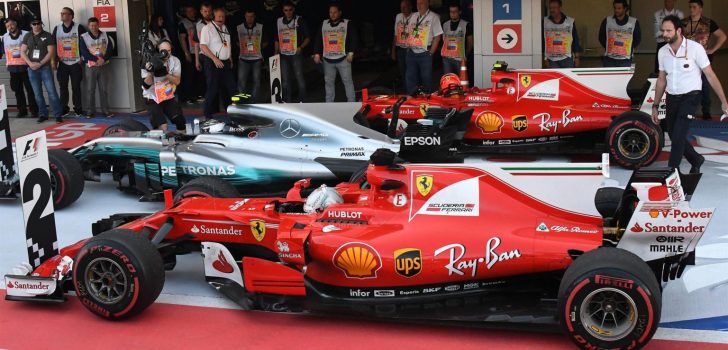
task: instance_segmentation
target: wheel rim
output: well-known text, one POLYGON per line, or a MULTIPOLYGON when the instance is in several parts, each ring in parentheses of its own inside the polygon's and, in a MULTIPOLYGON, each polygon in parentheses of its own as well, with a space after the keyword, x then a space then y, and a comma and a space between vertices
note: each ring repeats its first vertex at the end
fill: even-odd
POLYGON ((650 144, 649 136, 642 130, 633 128, 626 131, 619 135, 617 143, 621 154, 625 156, 626 158, 636 160, 642 158, 648 153, 650 144))
POLYGON ((121 266, 116 262, 108 258, 102 258, 93 259, 87 266, 85 270, 86 282, 87 289, 93 298, 104 304, 113 304, 119 302, 124 296, 128 290, 127 278, 121 266))
POLYGON ((59 190, 58 185, 58 180, 55 175, 55 173, 52 168, 49 174, 50 184, 51 188, 51 192, 53 195, 54 204, 56 204, 55 200, 58 196, 57 195, 57 191, 59 190))
POLYGON ((613 341, 621 339, 630 334, 636 325, 637 321, 637 309, 634 300, 628 295, 620 290, 612 288, 601 288, 592 292, 583 300, 580 310, 580 318, 585 329, 594 337, 606 341, 613 341))

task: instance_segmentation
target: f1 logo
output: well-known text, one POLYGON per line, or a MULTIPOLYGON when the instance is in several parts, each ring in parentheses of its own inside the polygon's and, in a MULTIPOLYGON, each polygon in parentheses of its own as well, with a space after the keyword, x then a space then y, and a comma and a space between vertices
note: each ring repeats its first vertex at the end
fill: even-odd
POLYGON ((31 147, 34 153, 37 152, 38 144, 39 139, 37 138, 35 139, 31 139, 27 141, 24 151, 23 156, 26 156, 31 147))

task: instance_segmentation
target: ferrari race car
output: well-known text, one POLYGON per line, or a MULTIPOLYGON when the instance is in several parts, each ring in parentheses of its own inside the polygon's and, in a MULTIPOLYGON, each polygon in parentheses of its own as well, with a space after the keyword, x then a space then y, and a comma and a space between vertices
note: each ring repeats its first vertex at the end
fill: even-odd
MULTIPOLYGON (((407 96, 399 111, 399 119, 406 121, 409 135, 403 138, 403 146, 412 147, 438 144, 440 136, 421 129, 416 121, 427 116, 431 119, 452 109, 460 110, 473 108, 472 116, 457 147, 461 153, 482 152, 486 153, 541 154, 548 152, 563 154, 608 152, 615 164, 632 169, 648 165, 656 160, 664 143, 662 130, 651 121, 651 109, 654 99, 654 79, 648 79, 639 91, 626 89, 634 74, 634 68, 532 69, 509 69, 506 63, 496 63, 491 73, 492 88, 464 90, 454 74, 443 76, 438 93, 407 96)), ((365 117, 361 122, 383 132, 392 116, 390 106, 403 96, 364 94, 361 112, 365 117)), ((664 102, 659 112, 664 115, 664 102)))
POLYGON ((667 170, 635 170, 625 190, 601 186, 604 169, 600 164, 466 164, 432 165, 399 164, 393 151, 376 151, 366 172, 355 181, 332 187, 318 187, 305 199, 299 194, 309 181, 300 179, 285 198, 227 198, 189 197, 175 203, 168 194, 165 209, 153 214, 119 214, 93 224, 93 237, 61 249, 59 254, 35 265, 24 263, 5 278, 8 300, 41 301, 63 301, 65 293, 73 290, 85 307, 105 319, 121 319, 140 313, 154 302, 164 286, 165 270, 174 269, 177 255, 202 251, 206 282, 247 309, 283 312, 310 312, 399 319, 488 323, 500 326, 528 323, 541 327, 560 326, 580 348, 637 349, 649 342, 660 320, 662 284, 680 277, 686 265, 694 264, 694 251, 713 214, 713 209, 691 209, 688 200, 701 175, 683 175, 667 170))

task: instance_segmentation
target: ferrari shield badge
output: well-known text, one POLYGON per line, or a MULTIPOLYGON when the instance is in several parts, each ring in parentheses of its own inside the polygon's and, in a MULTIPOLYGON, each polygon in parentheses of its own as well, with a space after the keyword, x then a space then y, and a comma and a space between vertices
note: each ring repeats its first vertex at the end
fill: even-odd
POLYGON ((530 75, 523 75, 521 76, 520 77, 520 81, 522 85, 524 88, 528 88, 532 82, 531 77, 530 75))
POLYGON ((424 116, 426 116, 429 105, 424 103, 421 103, 419 107, 421 115, 424 116))
POLYGON ((432 175, 418 175, 416 178, 416 185, 419 193, 424 197, 426 197, 430 192, 432 188, 433 183, 433 179, 434 180, 432 175))
POLYGON ((253 236, 256 240, 260 242, 264 239, 266 230, 265 221, 258 219, 254 219, 250 221, 250 226, 251 232, 253 236))

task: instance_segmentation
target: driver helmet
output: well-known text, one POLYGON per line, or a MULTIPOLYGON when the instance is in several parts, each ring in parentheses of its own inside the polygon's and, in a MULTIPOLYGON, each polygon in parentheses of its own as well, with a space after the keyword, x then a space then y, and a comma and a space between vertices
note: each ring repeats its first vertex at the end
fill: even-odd
POLYGON ((449 73, 444 75, 443 75, 440 80, 440 92, 443 93, 454 86, 460 86, 461 84, 460 78, 455 74, 453 73, 449 73))
POLYGON ((201 131, 204 133, 208 133, 213 134, 222 133, 226 131, 226 124, 225 122, 214 119, 210 119, 202 123, 201 127, 201 131))
POLYGON ((321 186, 312 192, 308 197, 303 207, 305 213, 309 213, 320 212, 332 204, 340 204, 344 202, 342 197, 336 190, 325 185, 321 185, 321 186))

